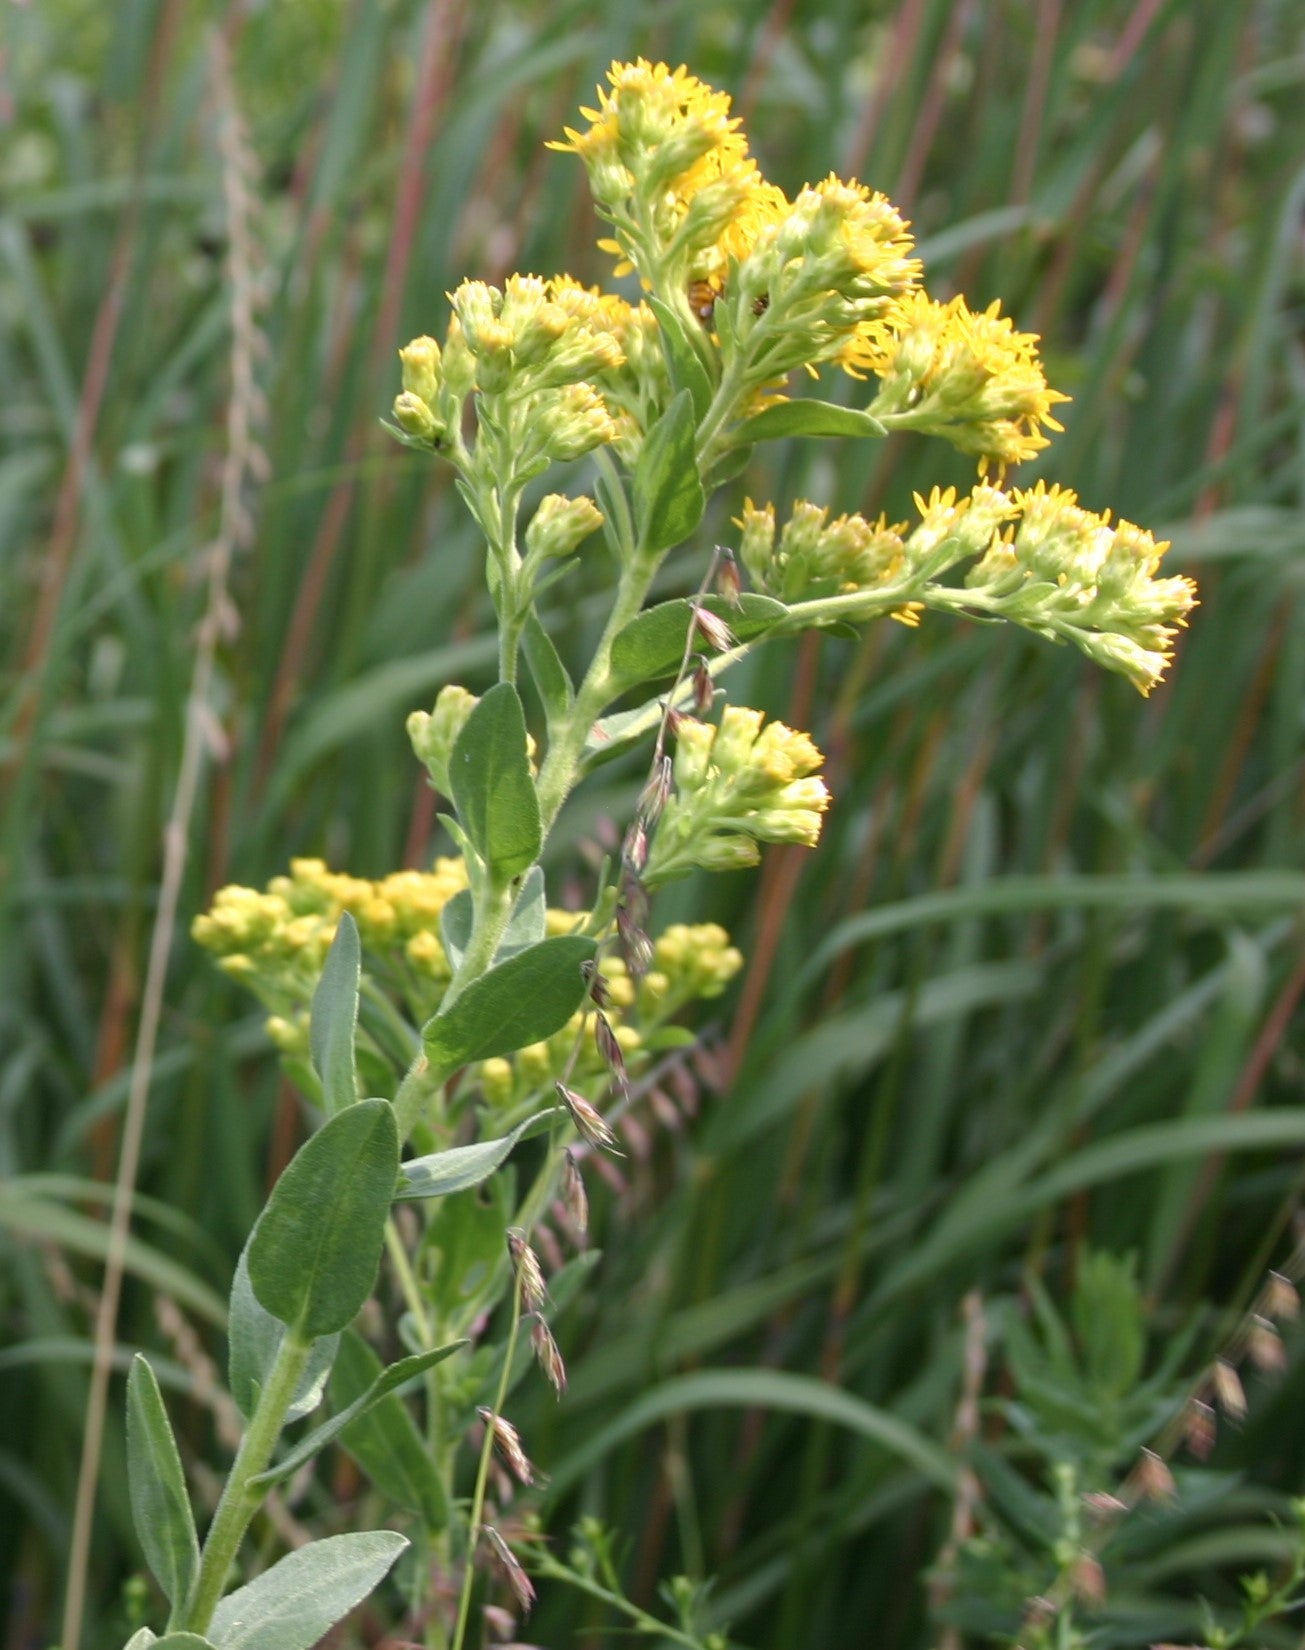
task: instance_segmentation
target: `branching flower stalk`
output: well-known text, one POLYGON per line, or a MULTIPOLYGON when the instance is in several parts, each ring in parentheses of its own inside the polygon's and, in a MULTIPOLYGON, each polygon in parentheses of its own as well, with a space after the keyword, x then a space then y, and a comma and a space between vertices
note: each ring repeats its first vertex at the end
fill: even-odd
MULTIPOLYGON (((832 175, 789 195, 763 176, 728 98, 682 69, 641 61, 613 64, 595 107, 554 146, 582 161, 617 275, 638 277, 638 299, 563 275, 464 280, 451 294, 444 333, 405 344, 391 431, 410 448, 453 468, 459 493, 481 530, 498 636, 496 681, 479 694, 453 683, 407 722, 414 751, 442 799, 450 847, 431 869, 364 880, 303 858, 264 889, 224 888, 194 933, 268 1008, 268 1029, 318 1125, 280 1179, 247 1245, 231 1294, 231 1386, 249 1428, 202 1559, 173 1438, 146 1364, 130 1390, 133 1498, 144 1548, 179 1626, 220 1640, 238 1618, 243 1632, 293 1586, 320 1637, 386 1575, 408 1538, 353 1530, 311 1544, 220 1602, 238 1539, 266 1493, 379 1404, 394 1421, 399 1391, 422 1376, 427 1397, 426 1456, 400 1481, 373 1462, 376 1487, 419 1547, 403 1574, 407 1614, 433 1650, 461 1650, 475 1636, 473 1563, 493 1556, 523 1612, 534 1598, 527 1570, 583 1587, 643 1631, 702 1646, 692 1588, 672 1589, 679 1622, 662 1624, 622 1599, 615 1566, 592 1530, 571 1566, 514 1539, 533 1473, 506 1408, 518 1377, 513 1354, 525 1318, 539 1370, 561 1396, 566 1378, 533 1248, 558 1253, 544 1223, 559 1192, 581 1241, 588 1222, 583 1150, 617 1150, 658 1061, 693 1040, 680 1012, 723 991, 743 960, 715 924, 656 925, 656 890, 692 872, 753 866, 766 842, 816 844, 830 799, 812 737, 731 702, 717 713, 718 683, 748 648, 811 630, 887 617, 912 627, 938 612, 1009 621, 1075 647, 1149 692, 1195 599, 1189 580, 1156 576, 1164 545, 1054 486, 1013 487, 1006 472, 1047 445, 1063 397, 1047 385, 1034 339, 998 312, 928 296, 906 221, 881 193, 832 175), (892 429, 936 436, 977 460, 978 484, 919 497, 910 523, 739 500, 735 544, 699 545, 706 503, 771 438, 878 440, 892 429), (593 768, 652 750, 615 871, 598 879, 588 911, 549 907, 544 862, 560 811, 593 768), (406 1311, 387 1336, 388 1368, 355 1340, 333 1416, 278 1456, 270 1445, 284 1422, 312 1412, 351 1323, 373 1292, 384 1251, 406 1311), (563 660, 549 629, 549 592, 582 569, 588 585, 611 584, 606 618, 589 659, 563 660), (834 370, 868 385, 859 408, 799 392, 834 370), (513 1178, 517 1148, 535 1156, 524 1196, 513 1178), (560 465, 573 491, 539 494, 541 478, 560 465), (494 1490, 495 1440, 517 1471, 494 1490), (651 591, 676 582, 686 595, 650 604, 651 591)), ((577 1259, 553 1278, 559 1308, 583 1275, 577 1259)))

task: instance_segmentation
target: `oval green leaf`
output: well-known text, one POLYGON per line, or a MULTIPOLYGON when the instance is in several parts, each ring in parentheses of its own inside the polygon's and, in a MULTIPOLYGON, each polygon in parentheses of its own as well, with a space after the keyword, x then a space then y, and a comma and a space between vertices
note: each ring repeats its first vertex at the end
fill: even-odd
MULTIPOLYGON (((676 674, 683 658, 692 617, 692 602, 683 598, 656 605, 640 614, 617 634, 612 645, 610 669, 615 692, 623 692, 644 682, 676 674)), ((722 619, 741 643, 763 634, 787 616, 786 605, 770 597, 750 593, 741 595, 737 607, 725 598, 713 596, 703 598, 701 605, 722 619)))
POLYGON ((562 1027, 580 1005, 586 991, 580 965, 594 956, 595 941, 582 936, 567 935, 550 938, 528 948, 495 966, 465 989, 448 1010, 436 1015, 423 1030, 424 1045, 431 1066, 447 1074, 468 1063, 509 1053, 550 1036, 562 1027))
POLYGON ((510 683, 500 682, 481 698, 459 733, 448 763, 450 787, 459 818, 469 839, 496 883, 504 884, 533 864, 541 850, 542 832, 538 801, 530 770, 524 714, 518 693, 510 683))
POLYGON ((154 1372, 142 1354, 133 1358, 127 1385, 127 1457, 129 1492, 134 1524, 146 1561, 168 1600, 174 1604, 188 1596, 199 1564, 199 1546, 181 1460, 154 1372))
POLYGON ((323 1106, 328 1116, 343 1110, 357 1099, 354 1047, 358 1016, 361 967, 361 946, 355 919, 347 911, 342 913, 312 1000, 310 1023, 310 1049, 313 1066, 321 1082, 323 1106))
POLYGON ((342 1331, 365 1302, 374 1285, 399 1159, 399 1140, 393 1109, 386 1100, 369 1098, 335 1115, 301 1148, 282 1175, 256 1225, 249 1246, 249 1277, 255 1296, 267 1311, 309 1339, 342 1331))
POLYGON ((314 1542, 288 1555, 250 1583, 229 1595, 219 1603, 208 1631, 216 1650, 309 1650, 375 1588, 409 1544, 407 1538, 391 1530, 339 1535, 314 1542))
POLYGON ((888 432, 881 422, 865 411, 819 400, 806 398, 775 403, 740 425, 731 433, 731 442, 744 443, 794 436, 832 437, 884 437, 888 432))

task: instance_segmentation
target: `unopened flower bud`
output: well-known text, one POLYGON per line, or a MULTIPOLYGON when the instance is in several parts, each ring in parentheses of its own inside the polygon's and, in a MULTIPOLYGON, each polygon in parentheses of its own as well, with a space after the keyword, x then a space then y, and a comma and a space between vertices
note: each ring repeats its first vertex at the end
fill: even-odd
POLYGON ((581 975, 589 998, 600 1008, 608 1008, 610 1001, 610 995, 608 985, 595 959, 586 959, 580 966, 581 975))
POLYGON ((694 715, 700 719, 704 718, 709 714, 714 704, 715 690, 706 659, 702 655, 698 655, 692 679, 694 715))
POLYGON ((628 1095, 628 1076, 623 1053, 616 1036, 606 1016, 600 1012, 595 1016, 595 1039, 598 1052, 611 1071, 613 1078, 623 1095, 628 1095))
POLYGON ((546 1322, 540 1317, 535 1317, 531 1332, 531 1345, 541 1369, 559 1397, 566 1391, 567 1381, 565 1366, 555 1340, 546 1322))
POLYGON ((1209 1404, 1198 1398, 1189 1401, 1183 1419, 1183 1439, 1191 1453, 1199 1460, 1205 1460, 1212 1451, 1216 1438, 1216 1424, 1214 1411, 1209 1404))
POLYGON ((1232 1420, 1240 1422, 1246 1417, 1247 1405, 1241 1379, 1233 1365, 1225 1359, 1217 1358, 1212 1368, 1211 1378, 1215 1394, 1222 1409, 1232 1420))
POLYGON ((556 1081, 554 1088, 565 1106, 579 1134, 592 1148, 609 1150, 616 1150, 616 1137, 601 1115, 584 1096, 560 1081, 556 1081))
POLYGON ((516 1228, 508 1228, 506 1235, 507 1245, 519 1288, 522 1312, 536 1312, 542 1305, 546 1297, 545 1285, 538 1261, 523 1232, 516 1228))
POLYGON ((637 874, 642 872, 646 865, 648 857, 648 838, 646 824, 642 818, 636 817, 626 834, 622 850, 623 861, 637 874))
POLYGON ((670 757, 664 754, 655 761, 638 801, 638 811, 648 826, 654 825, 664 809, 672 791, 673 779, 673 765, 670 757))
POLYGON ((441 426, 426 402, 411 392, 403 391, 395 400, 393 407, 395 421, 405 433, 418 439, 434 443, 442 434, 441 426))
POLYGON ((493 1526, 483 1525, 482 1529, 523 1613, 529 1613, 536 1601, 535 1588, 520 1562, 502 1536, 493 1526))
POLYGON ((450 793, 449 762, 456 739, 478 701, 467 689, 450 683, 440 691, 432 712, 413 712, 407 719, 406 728, 416 756, 426 767, 436 790, 446 796, 450 793))
POLYGON ((1280 1272, 1270 1272, 1264 1291, 1264 1312, 1266 1316, 1283 1321, 1294 1320, 1300 1313, 1300 1297, 1293 1283, 1280 1272))
POLYGON ((1284 1370, 1287 1362, 1285 1349, 1282 1340, 1274 1326, 1264 1317, 1256 1314, 1252 1319, 1248 1334, 1247 1350, 1251 1360, 1257 1369, 1266 1374, 1278 1374, 1284 1370))
POLYGON ((413 340, 398 351, 402 367, 402 389, 428 403, 434 399, 438 386, 441 352, 438 344, 433 338, 423 336, 413 340))
POLYGON ((1155 1502, 1174 1500, 1177 1493, 1173 1475, 1164 1459, 1154 1451, 1144 1448, 1139 1462, 1134 1471, 1133 1480, 1140 1498, 1155 1502))
POLYGON ((717 546, 720 557, 716 573, 716 586, 719 593, 737 609, 741 606, 741 579, 738 566, 733 553, 728 547, 717 546))
POLYGON ((522 1484, 529 1486, 535 1481, 532 1465, 523 1450, 517 1429, 501 1415, 487 1406, 478 1406, 477 1412, 493 1435, 494 1442, 510 1469, 522 1484))
POLYGON ((737 645, 737 640, 727 624, 713 612, 700 603, 695 601, 691 605, 694 626, 708 646, 719 652, 725 652, 737 645))
POLYGON ((1071 1587, 1076 1597, 1090 1607, 1097 1607, 1104 1603, 1106 1598, 1106 1582, 1102 1565, 1094 1554, 1083 1550, 1073 1565, 1069 1578, 1071 1587))
POLYGON ((558 494, 548 494, 540 503, 526 530, 525 541, 528 554, 544 558, 560 558, 569 555, 603 523, 604 517, 592 500, 584 495, 573 498, 558 494))
POLYGON ((563 1164, 561 1188, 562 1201, 572 1225, 577 1233, 584 1234, 588 1229, 588 1202, 582 1174, 573 1153, 568 1150, 563 1153, 563 1164))

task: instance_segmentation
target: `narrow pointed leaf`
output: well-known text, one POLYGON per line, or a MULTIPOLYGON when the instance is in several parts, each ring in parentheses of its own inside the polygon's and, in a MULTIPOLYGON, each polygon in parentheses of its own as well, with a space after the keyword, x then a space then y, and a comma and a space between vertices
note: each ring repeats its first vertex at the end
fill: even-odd
POLYGON ((638 547, 645 555, 654 555, 684 541, 696 529, 705 508, 705 494, 698 471, 696 453, 696 422, 690 390, 684 389, 679 392, 645 439, 633 477, 634 508, 638 547))
POLYGON ((461 824, 495 882, 505 883, 528 868, 538 856, 542 840, 539 806, 530 771, 524 715, 516 689, 502 681, 480 699, 458 735, 449 762, 450 785, 461 824))
POLYGON ((134 1525, 149 1567, 169 1601, 175 1603, 187 1597, 199 1565, 199 1546, 182 1464, 156 1378, 147 1360, 138 1353, 133 1360, 127 1384, 127 1442, 129 1491, 134 1525))
POLYGON ((712 385, 705 366, 697 353, 680 317, 654 296, 649 296, 646 301, 656 316, 660 327, 662 342, 671 372, 671 379, 677 390, 688 390, 691 396, 695 421, 703 417, 711 403, 712 385))
MULTIPOLYGON (((229 1350, 228 1380, 232 1396, 245 1419, 251 1418, 286 1331, 285 1325, 262 1306, 255 1295, 248 1275, 248 1242, 238 1261, 232 1284, 228 1324, 229 1350)), ((286 1416, 287 1424, 301 1419, 318 1407, 340 1342, 338 1333, 317 1339, 286 1416)))
POLYGON ((162 1638, 152 1640, 153 1650, 218 1650, 212 1640, 199 1634, 184 1630, 165 1634, 162 1638))
POLYGON ((550 725, 565 719, 574 701, 574 686, 552 640, 532 605, 522 631, 522 643, 528 665, 550 725))
POLYGON ((328 1117, 354 1103, 357 1097, 354 1050, 358 1014, 361 967, 361 948, 357 925, 348 911, 342 913, 313 997, 310 1022, 310 1047, 312 1062, 322 1085, 323 1105, 328 1117))
POLYGON ((208 1631, 216 1650, 309 1650, 375 1588, 409 1544, 406 1538, 390 1530, 340 1535, 317 1541, 288 1555, 250 1583, 224 1598, 218 1606, 208 1631))
MULTIPOLYGON (((448 1527, 450 1510, 444 1485, 407 1404, 391 1391, 349 1422, 338 1442, 357 1460, 374 1486, 391 1501, 421 1517, 426 1532, 435 1533, 448 1527)), ((331 1399, 343 1411, 372 1386, 383 1367, 373 1351, 355 1331, 345 1333, 330 1385, 331 1399)))
POLYGON ((496 965, 467 988, 448 1010, 429 1020, 422 1034, 430 1066, 446 1074, 470 1062, 507 1054, 559 1031, 582 1002, 586 990, 580 965, 594 956, 595 942, 585 937, 567 935, 547 939, 496 965))
POLYGON ((419 1377, 427 1370, 468 1344, 465 1340, 458 1340, 441 1347, 407 1357, 384 1369, 369 1387, 344 1409, 317 1427, 274 1466, 251 1479, 251 1484, 270 1485, 288 1478, 352 1422, 363 1415, 383 1398, 419 1377))
POLYGON ((393 1109, 386 1100, 369 1098, 335 1115, 301 1148, 282 1175, 258 1221, 249 1245, 249 1276, 255 1295, 264 1308, 306 1337, 316 1338, 344 1329, 373 1290, 399 1159, 398 1133, 393 1109))

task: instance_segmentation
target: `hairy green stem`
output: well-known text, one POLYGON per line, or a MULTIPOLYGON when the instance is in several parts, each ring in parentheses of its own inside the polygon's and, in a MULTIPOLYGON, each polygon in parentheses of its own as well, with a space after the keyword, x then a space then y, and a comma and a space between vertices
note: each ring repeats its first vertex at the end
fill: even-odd
POLYGON ((201 1635, 208 1630, 245 1532, 266 1493, 249 1482, 267 1467, 314 1344, 312 1339, 301 1338, 293 1328, 287 1328, 231 1469, 205 1543, 195 1584, 184 1611, 183 1628, 201 1635))

